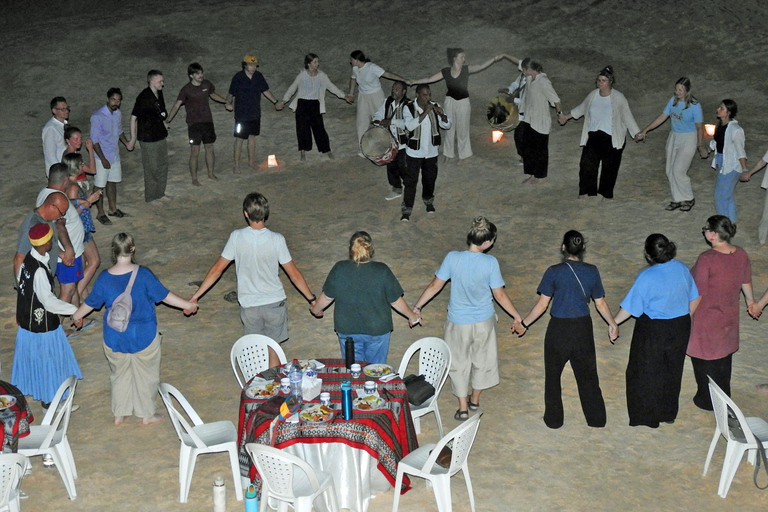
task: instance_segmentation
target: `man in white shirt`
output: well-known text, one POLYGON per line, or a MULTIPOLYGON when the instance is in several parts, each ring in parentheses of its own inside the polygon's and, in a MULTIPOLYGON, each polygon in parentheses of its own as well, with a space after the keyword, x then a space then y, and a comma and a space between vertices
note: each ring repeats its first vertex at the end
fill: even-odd
POLYGON ((50 101, 51 111, 53 116, 44 126, 42 132, 42 139, 45 164, 45 173, 47 178, 51 166, 61 162, 62 157, 67 145, 64 139, 64 128, 69 117, 70 109, 64 97, 55 97, 50 101))
POLYGON ((406 170, 406 150, 408 136, 403 115, 404 106, 411 102, 407 97, 407 85, 401 81, 395 81, 391 90, 391 94, 381 105, 373 117, 373 123, 389 128, 391 134, 398 144, 398 152, 394 160, 387 164, 387 176, 391 189, 385 200, 393 200, 402 196, 403 191, 402 178, 406 170))
POLYGON ((412 213, 420 170, 422 175, 422 197, 428 213, 435 213, 434 193, 438 170, 438 149, 441 142, 440 129, 450 129, 451 121, 438 104, 431 101, 431 91, 428 85, 422 84, 416 88, 416 101, 410 104, 404 111, 405 128, 410 132, 406 150, 406 172, 403 178, 404 190, 401 221, 409 221, 412 213))

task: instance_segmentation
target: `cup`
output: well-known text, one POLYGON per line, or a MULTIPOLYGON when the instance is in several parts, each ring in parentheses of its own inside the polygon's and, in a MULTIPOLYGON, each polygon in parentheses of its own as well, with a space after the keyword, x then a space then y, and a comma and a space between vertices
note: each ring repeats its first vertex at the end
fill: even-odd
POLYGON ((377 390, 377 386, 375 382, 371 381, 366 381, 364 384, 364 389, 365 393, 369 395, 374 394, 377 390))
POLYGON ((353 363, 355 364, 352 364, 350 369, 352 378, 359 378, 361 374, 361 365, 357 363, 353 363))
POLYGON ((320 404, 324 406, 329 407, 331 406, 331 402, 330 393, 328 392, 321 392, 320 397, 320 404))
POLYGON ((290 378, 288 377, 283 377, 280 381, 280 392, 283 394, 290 394, 291 390, 290 378))

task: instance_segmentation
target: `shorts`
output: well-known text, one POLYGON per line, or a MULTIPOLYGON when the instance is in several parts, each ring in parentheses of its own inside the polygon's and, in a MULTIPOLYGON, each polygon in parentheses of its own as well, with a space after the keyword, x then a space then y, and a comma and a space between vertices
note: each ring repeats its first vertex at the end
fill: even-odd
POLYGON ((216 140, 216 136, 213 122, 209 123, 197 123, 188 125, 188 133, 190 145, 197 146, 201 144, 213 144, 216 140))
POLYGON ((102 164, 100 159, 96 156, 95 160, 96 164, 96 175, 94 179, 94 186, 103 189, 108 182, 118 183, 122 181, 122 175, 121 162, 118 158, 116 161, 110 162, 112 168, 108 169, 105 169, 102 164))
POLYGON ((82 255, 75 258, 74 265, 71 267, 65 265, 61 262, 57 262, 56 272, 56 276, 60 283, 61 284, 66 284, 79 282, 83 277, 83 260, 82 255))
POLYGON ((260 135, 260 117, 259 119, 253 120, 236 122, 235 126, 234 135, 237 138, 243 139, 247 139, 251 136, 256 136, 260 135))
POLYGON ((245 308, 241 308, 240 314, 244 327, 244 334, 260 334, 268 336, 277 342, 281 343, 288 339, 287 316, 287 310, 286 299, 275 303, 245 308))

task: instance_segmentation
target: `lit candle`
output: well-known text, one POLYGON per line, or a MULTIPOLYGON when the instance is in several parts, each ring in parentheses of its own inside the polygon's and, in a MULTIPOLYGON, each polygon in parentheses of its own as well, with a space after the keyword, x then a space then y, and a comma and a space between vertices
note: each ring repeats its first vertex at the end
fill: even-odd
POLYGON ((503 132, 499 130, 493 130, 492 135, 492 141, 494 144, 499 142, 503 136, 503 132))
POLYGON ((268 158, 268 167, 272 168, 273 167, 278 167, 278 163, 276 159, 276 155, 269 155, 268 158))
POLYGON ((715 135, 716 126, 713 124, 706 124, 704 125, 706 134, 711 137, 715 135))

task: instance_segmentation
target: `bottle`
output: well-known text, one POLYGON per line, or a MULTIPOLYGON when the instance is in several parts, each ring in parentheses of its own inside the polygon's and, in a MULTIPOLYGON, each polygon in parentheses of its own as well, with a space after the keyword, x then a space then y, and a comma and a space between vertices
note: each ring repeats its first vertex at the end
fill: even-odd
POLYGON ((258 499, 256 490, 255 486, 251 482, 248 486, 245 492, 245 512, 258 512, 258 499))
POLYGON ((351 369, 351 365, 355 363, 355 358, 354 341, 351 337, 347 337, 345 341, 345 365, 347 369, 351 369))
POLYGON ((301 402, 302 396, 302 383, 303 375, 298 359, 294 359, 290 369, 289 377, 290 379, 291 394, 297 398, 299 402, 301 402))
POLYGON ((224 479, 221 477, 217 477, 214 479, 213 490, 213 512, 226 512, 226 489, 224 479))
POLYGON ((353 416, 352 389, 350 381, 345 381, 341 383, 342 399, 342 412, 344 420, 351 420, 353 416))

